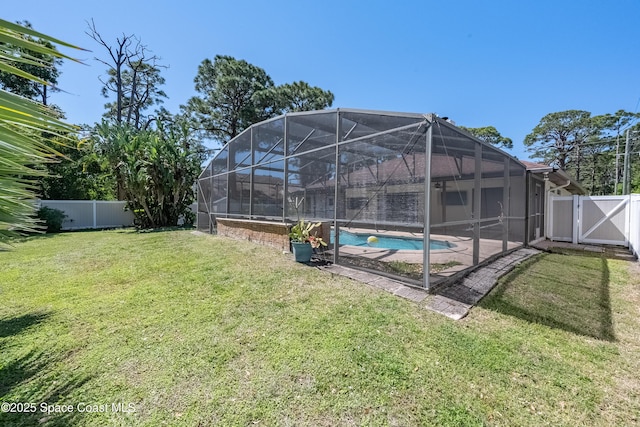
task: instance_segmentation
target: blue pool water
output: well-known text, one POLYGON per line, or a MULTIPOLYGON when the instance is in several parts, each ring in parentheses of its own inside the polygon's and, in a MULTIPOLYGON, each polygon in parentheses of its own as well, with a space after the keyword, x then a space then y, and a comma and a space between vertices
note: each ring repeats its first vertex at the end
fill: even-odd
MULTIPOLYGON (((341 230, 340 233, 340 244, 345 245, 369 247, 382 249, 401 250, 423 250, 423 240, 418 238, 384 236, 372 234, 357 234, 341 230), (367 240, 369 236, 374 236, 379 240, 374 244, 368 244, 367 240)), ((449 249, 456 245, 449 242, 436 240, 431 239, 430 242, 430 250, 449 249)), ((330 241, 334 242, 333 233, 330 241)))

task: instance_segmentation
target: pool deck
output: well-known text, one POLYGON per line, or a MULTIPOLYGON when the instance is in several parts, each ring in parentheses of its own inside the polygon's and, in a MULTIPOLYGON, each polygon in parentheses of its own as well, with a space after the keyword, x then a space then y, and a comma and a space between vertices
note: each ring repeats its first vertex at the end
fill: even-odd
MULTIPOLYGON (((453 243, 453 247, 442 249, 432 249, 429 254, 431 264, 445 264, 453 261, 458 264, 438 272, 439 276, 447 277, 473 266, 473 239, 468 237, 431 234, 431 239, 453 243)), ((362 246, 340 245, 340 254, 361 257, 384 262, 398 261, 413 264, 423 264, 423 250, 395 250, 380 248, 373 246, 362 246)), ((503 251, 502 240, 480 239, 480 257, 479 262, 483 262, 488 258, 503 251)), ((422 233, 412 233, 392 231, 376 231, 368 229, 346 228, 346 231, 357 234, 368 234, 383 235, 391 237, 409 237, 419 239, 423 238, 422 233)), ((507 250, 512 250, 523 244, 516 242, 509 242, 507 250)))

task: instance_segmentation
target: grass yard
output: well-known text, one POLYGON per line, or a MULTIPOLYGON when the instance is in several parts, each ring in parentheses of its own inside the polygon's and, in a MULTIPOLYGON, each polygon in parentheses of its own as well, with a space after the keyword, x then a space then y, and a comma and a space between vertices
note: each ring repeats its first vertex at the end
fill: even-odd
POLYGON ((2 407, 0 425, 85 426, 243 426, 432 425, 443 426, 627 426, 640 424, 640 277, 638 266, 627 262, 568 254, 545 254, 517 268, 464 320, 455 322, 385 292, 293 262, 292 256, 249 243, 179 231, 148 233, 121 230, 71 233, 31 238, 16 244, 13 250, 0 253, 0 399, 2 407))

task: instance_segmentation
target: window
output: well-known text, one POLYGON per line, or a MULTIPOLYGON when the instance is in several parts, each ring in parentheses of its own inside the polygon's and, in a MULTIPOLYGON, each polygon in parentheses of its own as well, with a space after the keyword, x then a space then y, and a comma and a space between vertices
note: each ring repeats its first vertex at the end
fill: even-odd
POLYGON ((455 192, 446 192, 442 193, 443 200, 443 204, 447 206, 463 206, 467 205, 467 191, 457 191, 455 192))
POLYGON ((358 197, 360 198, 348 198, 348 209, 353 210, 361 209, 365 207, 368 203, 368 199, 363 197, 358 197))

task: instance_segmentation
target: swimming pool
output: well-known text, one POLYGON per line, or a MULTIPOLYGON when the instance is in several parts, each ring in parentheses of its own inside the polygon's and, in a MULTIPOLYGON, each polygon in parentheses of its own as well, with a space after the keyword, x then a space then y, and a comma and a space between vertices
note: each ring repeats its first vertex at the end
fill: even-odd
MULTIPOLYGON (((340 232, 340 245, 346 245, 368 247, 381 249, 400 250, 423 250, 423 239, 419 238, 392 236, 384 236, 376 234, 358 234, 342 230, 340 232), (375 236, 378 241, 374 244, 368 244, 367 239, 371 236, 375 236)), ((453 248, 456 245, 446 241, 434 240, 430 240, 430 250, 437 250, 453 248)), ((332 230, 331 242, 334 243, 334 233, 332 230)))

